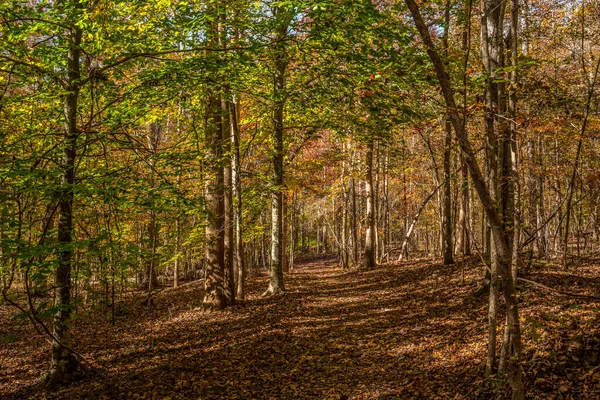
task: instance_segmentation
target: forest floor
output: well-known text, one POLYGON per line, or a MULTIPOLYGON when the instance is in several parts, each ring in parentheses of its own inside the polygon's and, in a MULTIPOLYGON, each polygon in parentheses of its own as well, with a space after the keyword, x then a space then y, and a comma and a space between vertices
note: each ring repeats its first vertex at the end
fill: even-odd
MULTIPOLYGON (((498 382, 483 380, 487 338, 487 297, 472 295, 481 280, 482 270, 476 259, 468 259, 449 267, 427 261, 413 261, 381 266, 371 271, 342 271, 331 258, 305 260, 286 276, 287 293, 272 298, 259 297, 266 287, 267 274, 250 277, 247 301, 224 312, 201 312, 202 281, 187 283, 179 288, 160 291, 152 306, 141 306, 142 293, 120 303, 114 327, 105 313, 97 311, 81 318, 73 329, 74 345, 99 371, 52 394, 35 390, 35 383, 48 365, 49 345, 30 325, 18 325, 11 316, 16 311, 0 306, 0 338, 10 338, 10 343, 0 343, 0 398, 63 399, 403 399, 505 398, 498 382)), ((528 285, 521 285, 521 310, 524 347, 524 379, 529 399, 600 399, 600 301, 560 295, 528 285)), ((591 261, 567 274, 550 265, 528 273, 527 278, 561 290, 599 295, 600 287, 600 266, 591 261)))

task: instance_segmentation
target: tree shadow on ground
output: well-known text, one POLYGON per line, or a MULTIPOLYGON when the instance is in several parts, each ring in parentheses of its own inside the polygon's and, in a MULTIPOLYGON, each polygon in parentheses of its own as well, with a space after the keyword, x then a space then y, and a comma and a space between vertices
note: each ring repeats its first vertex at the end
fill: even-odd
MULTIPOLYGON (((41 394, 49 398, 253 399, 348 399, 483 398, 490 394, 480 390, 486 339, 486 299, 471 296, 473 284, 461 284, 462 268, 416 261, 359 272, 339 270, 333 260, 316 259, 304 262, 287 276, 287 292, 283 295, 263 298, 259 296, 265 285, 266 277, 260 277, 249 283, 250 298, 244 304, 222 312, 206 313, 195 308, 202 297, 201 285, 192 283, 176 290, 167 290, 160 294, 154 308, 132 306, 128 313, 119 316, 115 327, 92 318, 77 328, 78 348, 103 368, 103 373, 72 384, 52 394, 41 394)), ((9 398, 41 398, 25 384, 20 387, 2 388, 9 398)), ((480 268, 471 267, 466 270, 467 282, 474 282, 480 274, 480 268)))

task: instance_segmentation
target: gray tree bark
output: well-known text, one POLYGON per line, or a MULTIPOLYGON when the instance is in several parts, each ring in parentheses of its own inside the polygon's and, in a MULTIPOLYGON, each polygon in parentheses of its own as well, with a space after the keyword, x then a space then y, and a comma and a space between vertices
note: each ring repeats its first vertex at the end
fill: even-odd
POLYGON ((63 99, 64 110, 62 159, 59 165, 62 172, 61 181, 57 194, 58 200, 58 222, 57 229, 58 239, 57 264, 54 283, 54 306, 57 310, 53 317, 51 361, 49 370, 45 377, 45 386, 52 390, 61 384, 74 378, 80 370, 80 365, 77 359, 68 348, 70 339, 69 330, 69 321, 71 313, 71 271, 73 256, 72 244, 73 240, 73 210, 76 156, 77 142, 79 135, 77 120, 81 73, 80 59, 81 53, 82 30, 76 22, 83 7, 79 0, 71 1, 74 12, 68 34, 67 73, 65 88, 67 93, 63 99))
POLYGON ((240 148, 239 117, 239 102, 234 95, 230 103, 231 142, 232 146, 232 159, 231 157, 233 193, 235 201, 234 206, 235 239, 234 250, 234 269, 236 273, 236 297, 242 301, 245 297, 245 287, 246 267, 244 261, 244 253, 242 223, 242 187, 240 163, 240 148))
MULTIPOLYGON (((288 63, 286 48, 283 39, 287 36, 288 22, 287 18, 285 23, 281 22, 276 35, 274 61, 275 71, 273 81, 274 102, 273 117, 273 132, 272 136, 273 144, 272 162, 273 168, 271 202, 271 261, 269 286, 262 296, 278 294, 285 291, 283 276, 283 258, 284 254, 283 243, 283 187, 284 173, 283 158, 284 154, 283 143, 283 132, 285 97, 285 75, 288 63)), ((277 8, 274 13, 276 17, 281 11, 277 8)))
POLYGON ((376 265, 375 243, 376 245, 375 226, 374 192, 373 171, 374 140, 370 140, 367 146, 365 160, 366 176, 365 174, 366 192, 366 228, 365 247, 363 255, 362 266, 363 268, 368 269, 374 268, 376 265))
POLYGON ((494 240, 494 247, 498 255, 498 271, 503 280, 503 292, 507 310, 507 321, 510 331, 511 338, 507 368, 508 377, 513 393, 513 399, 524 399, 524 389, 522 379, 522 371, 520 362, 521 354, 521 335, 517 300, 515 286, 510 270, 512 252, 509 247, 509 239, 504 230, 498 208, 489 191, 476 159, 461 116, 458 111, 449 77, 430 35, 429 30, 422 17, 415 0, 404 0, 412 15, 416 27, 422 39, 426 50, 434 66, 447 109, 448 116, 454 128, 459 145, 464 155, 472 180, 492 229, 494 240))

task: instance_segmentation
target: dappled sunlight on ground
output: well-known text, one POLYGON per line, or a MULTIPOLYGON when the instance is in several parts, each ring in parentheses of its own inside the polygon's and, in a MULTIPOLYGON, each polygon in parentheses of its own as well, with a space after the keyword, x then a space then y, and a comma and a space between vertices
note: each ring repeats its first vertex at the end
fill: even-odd
MULTIPOLYGON (((471 261, 447 267, 426 261, 413 261, 360 272, 340 270, 334 260, 320 260, 302 263, 287 277, 287 293, 269 298, 259 297, 267 283, 267 276, 252 277, 248 287, 249 300, 222 312, 206 313, 198 309, 202 296, 202 282, 189 283, 178 289, 167 289, 157 295, 153 306, 141 306, 139 297, 120 303, 115 328, 99 312, 81 320, 74 329, 75 345, 101 372, 64 388, 52 395, 32 391, 32 385, 46 367, 49 350, 43 339, 28 326, 7 328, 18 335, 1 359, 0 398, 47 398, 248 399, 398 399, 423 398, 488 398, 502 395, 482 379, 486 348, 487 299, 472 294, 482 275, 482 269, 471 261), (466 281, 462 283, 461 267, 465 267, 466 281)), ((569 379, 569 394, 579 390, 578 398, 596 398, 588 390, 595 390, 594 360, 584 360, 581 354, 591 334, 589 328, 597 313, 598 303, 561 298, 525 288, 522 294, 525 352, 525 377, 529 395, 542 399, 569 379), (558 375, 558 368, 563 364, 571 368, 570 375, 558 375), (574 378, 577 369, 590 377, 574 378)), ((531 277, 549 284, 558 284, 569 278, 554 271, 532 271, 531 277)), ((593 269, 584 279, 576 278, 580 289, 596 283, 593 269)), ((8 310, 3 310, 2 318, 8 317, 8 310)))

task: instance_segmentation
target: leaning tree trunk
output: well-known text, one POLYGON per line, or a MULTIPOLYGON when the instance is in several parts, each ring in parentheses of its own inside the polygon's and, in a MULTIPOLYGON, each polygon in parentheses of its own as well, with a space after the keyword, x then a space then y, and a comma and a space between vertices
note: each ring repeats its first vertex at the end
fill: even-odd
MULTIPOLYGON (((67 93, 63 99, 64 107, 64 141, 60 166, 62 171, 61 182, 57 195, 58 199, 58 243, 57 266, 55 274, 54 291, 54 306, 57 310, 53 317, 52 338, 52 351, 51 364, 45 379, 45 385, 50 389, 54 389, 60 384, 70 380, 79 370, 79 362, 69 349, 69 321, 71 313, 71 268, 73 256, 72 244, 73 240, 73 206, 77 141, 79 134, 77 123, 77 113, 81 74, 80 67, 82 29, 74 24, 70 29, 68 40, 67 69, 67 93)), ((80 12, 83 6, 76 0, 73 5, 75 11, 80 12)))
POLYGON ((401 250, 398 261, 402 261, 405 256, 408 252, 407 247, 412 234, 420 216, 422 212, 425 208, 428 203, 431 199, 437 192, 441 186, 440 184, 428 195, 422 203, 415 215, 410 225, 406 230, 404 239, 402 243, 401 250))
POLYGON ((498 271, 503 280, 503 292, 507 310, 507 321, 511 337, 507 369, 508 378, 512 388, 514 399, 524 399, 524 391, 520 361, 521 353, 521 335, 517 299, 515 285, 510 270, 512 253, 509 247, 507 234, 503 229, 502 222, 497 206, 486 187, 486 183, 475 157, 475 153, 469 140, 463 121, 456 104, 452 87, 447 73, 430 35, 429 30, 422 17, 415 0, 405 0, 413 18, 414 23, 424 43, 425 48, 433 64, 445 102, 448 115, 455 131, 459 146, 464 155, 475 188, 478 194, 485 213, 489 219, 494 239, 494 246, 498 256, 498 271))

